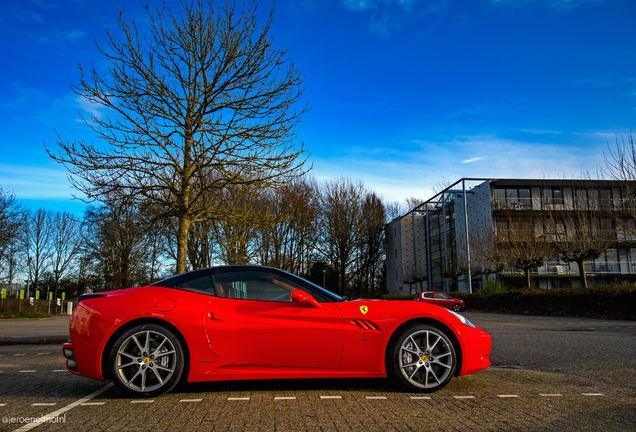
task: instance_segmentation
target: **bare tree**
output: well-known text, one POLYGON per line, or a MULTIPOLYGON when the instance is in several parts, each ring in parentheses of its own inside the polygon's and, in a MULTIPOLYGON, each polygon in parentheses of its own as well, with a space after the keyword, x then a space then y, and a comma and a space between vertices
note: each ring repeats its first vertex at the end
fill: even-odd
POLYGON ((434 194, 438 194, 452 185, 452 183, 450 179, 442 175, 438 180, 437 178, 435 185, 433 189, 434 194))
POLYGON ((356 275, 358 253, 365 226, 363 222, 363 204, 367 191, 361 182, 354 182, 346 178, 328 181, 323 185, 321 193, 321 213, 319 223, 320 237, 318 253, 323 256, 339 276, 339 292, 344 295, 351 279, 356 275))
POLYGON ((215 225, 216 221, 212 220, 202 220, 193 223, 190 230, 190 238, 188 244, 188 256, 190 265, 193 270, 211 267, 215 259, 219 254, 215 229, 215 225))
POLYGON ((149 245, 147 230, 144 226, 144 221, 136 207, 131 205, 118 205, 96 207, 87 209, 85 216, 88 232, 86 239, 87 246, 92 252, 105 290, 120 289, 149 282, 147 275, 147 268, 149 245))
POLYGON ((507 221, 507 228, 502 228, 499 222, 497 224, 497 240, 499 250, 507 263, 512 266, 524 272, 526 288, 531 288, 530 269, 542 266, 554 255, 554 245, 544 233, 544 228, 545 218, 542 216, 535 217, 535 219, 527 219, 520 215, 520 212, 516 210, 509 210, 505 212, 507 221))
POLYGON ((365 286, 367 294, 372 298, 374 298, 377 281, 381 274, 382 266, 384 258, 385 249, 384 226, 387 221, 386 210, 384 205, 379 197, 374 192, 369 192, 364 198, 362 213, 363 221, 364 225, 362 233, 363 236, 360 251, 361 272, 360 277, 362 284, 365 286))
POLYGON ((261 264, 279 268, 295 274, 309 274, 310 259, 312 252, 316 250, 318 225, 317 220, 320 207, 318 186, 313 178, 301 178, 289 184, 282 188, 271 191, 266 197, 268 210, 273 223, 260 229, 258 238, 259 242, 257 250, 261 264))
POLYGON ((544 207, 547 211, 547 218, 545 224, 547 240, 553 242, 554 248, 562 261, 567 263, 574 262, 578 265, 580 285, 586 289, 588 285, 585 265, 587 261, 598 258, 609 248, 617 244, 616 230, 608 229, 608 224, 611 220, 609 214, 613 209, 604 208, 599 198, 599 190, 595 188, 584 179, 572 189, 572 201, 559 206, 549 203, 544 203, 544 207))
POLYGON ((176 16, 169 8, 144 5, 149 17, 150 34, 142 35, 134 20, 127 21, 122 10, 117 17, 117 25, 123 37, 120 41, 114 32, 106 29, 109 44, 97 48, 109 67, 104 75, 91 65, 87 73, 80 64, 80 81, 71 87, 75 93, 89 102, 107 109, 104 116, 92 115, 86 123, 100 140, 98 144, 58 139, 59 151, 55 154, 48 150, 50 156, 68 168, 72 185, 89 199, 105 201, 115 195, 131 200, 145 201, 164 211, 158 217, 177 219, 177 273, 186 272, 189 230, 193 222, 228 216, 228 206, 211 208, 202 204, 205 193, 217 193, 235 184, 260 189, 281 184, 304 172, 303 148, 294 147, 296 126, 308 107, 294 108, 301 98, 303 77, 294 67, 284 50, 275 50, 269 31, 275 15, 273 7, 266 23, 260 28, 257 23, 255 3, 238 12, 235 3, 217 7, 212 1, 198 0, 194 2, 181 2, 181 12, 176 16))
POLYGON ((402 205, 398 202, 392 201, 394 202, 386 202, 385 205, 385 209, 387 216, 387 220, 390 222, 404 213, 405 213, 405 210, 402 205))
POLYGON ((40 281, 43 275, 50 267, 50 259, 53 253, 52 247, 53 229, 52 223, 53 219, 53 213, 49 210, 39 209, 34 213, 30 213, 27 217, 27 221, 24 227, 23 242, 28 268, 28 277, 34 289, 38 289, 40 281))
POLYGON ((609 211, 609 214, 617 225, 633 239, 636 238, 636 148, 631 129, 626 141, 624 137, 619 140, 617 136, 614 147, 608 144, 608 151, 604 154, 605 164, 600 171, 603 176, 620 182, 621 197, 614 197, 610 205, 604 205, 600 203, 604 210, 609 211))
MULTIPOLYGON (((425 202, 425 200, 423 199, 418 198, 414 197, 408 197, 410 198, 406 198, 405 202, 406 208, 406 213, 411 212, 409 211, 413 210, 425 202)), ((421 210, 426 210, 425 208, 421 210)))
POLYGON ((216 242, 219 248, 219 256, 221 261, 230 265, 247 264, 253 261, 256 255, 255 245, 257 238, 257 229, 265 226, 269 226, 272 222, 267 209, 262 204, 261 200, 256 196, 254 191, 236 188, 232 189, 227 188, 222 197, 223 206, 228 206, 227 212, 231 217, 216 218, 213 225, 216 242))
POLYGON ((56 213, 51 220, 51 268, 55 274, 56 283, 72 269, 72 264, 79 253, 82 243, 82 225, 70 213, 65 212, 61 213, 56 213))
MULTIPOLYGON (((501 244, 497 242, 497 236, 493 224, 476 224, 471 227, 469 234, 470 250, 470 267, 472 275, 484 275, 488 278, 490 275, 500 273, 505 267, 505 260, 501 248, 501 244)), ((464 275, 467 272, 468 264, 467 254, 465 248, 461 248, 457 253, 458 268, 462 270, 464 275)))
POLYGON ((17 256, 20 250, 19 243, 24 232, 23 227, 25 223, 25 212, 21 205, 16 199, 14 194, 6 191, 0 185, 0 270, 6 270, 7 274, 7 281, 10 285, 18 266, 18 260, 17 256))

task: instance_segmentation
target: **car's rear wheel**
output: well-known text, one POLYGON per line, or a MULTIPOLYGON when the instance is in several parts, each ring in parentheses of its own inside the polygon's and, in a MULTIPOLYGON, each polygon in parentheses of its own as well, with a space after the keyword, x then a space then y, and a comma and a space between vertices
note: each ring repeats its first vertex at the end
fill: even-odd
POLYGON ((184 351, 180 339, 170 330, 164 326, 153 324, 144 324, 133 327, 120 336, 111 349, 108 363, 112 380, 116 387, 123 392, 134 397, 153 397, 169 391, 179 382, 183 373, 185 360, 184 351))
POLYGON ((392 362, 393 374, 406 389, 417 392, 434 392, 444 387, 450 380, 455 372, 457 361, 455 350, 449 338, 438 328, 426 325, 414 325, 404 330, 397 339, 394 345, 391 358, 392 362))
POLYGON ((456 312, 460 312, 461 310, 461 306, 459 304, 455 304, 452 309, 456 312))

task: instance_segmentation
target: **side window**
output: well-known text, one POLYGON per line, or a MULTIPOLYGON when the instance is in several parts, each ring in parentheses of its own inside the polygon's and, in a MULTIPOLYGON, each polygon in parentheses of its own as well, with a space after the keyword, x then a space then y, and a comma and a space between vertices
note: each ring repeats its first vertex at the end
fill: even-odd
POLYGON ((212 279, 210 275, 205 276, 188 281, 177 286, 174 288, 180 289, 184 289, 193 291, 202 292, 211 295, 215 295, 214 286, 212 279))
POLYGON ((268 301, 291 302, 291 292, 295 289, 301 289, 312 294, 299 285, 287 279, 272 273, 256 271, 244 271, 240 272, 231 272, 218 274, 213 277, 218 297, 252 300, 268 301))
POLYGON ((449 298, 446 294, 442 293, 435 293, 435 297, 439 299, 449 299, 449 298))
POLYGON ((432 298, 430 299, 434 298, 434 293, 424 293, 423 296, 425 298, 432 298))

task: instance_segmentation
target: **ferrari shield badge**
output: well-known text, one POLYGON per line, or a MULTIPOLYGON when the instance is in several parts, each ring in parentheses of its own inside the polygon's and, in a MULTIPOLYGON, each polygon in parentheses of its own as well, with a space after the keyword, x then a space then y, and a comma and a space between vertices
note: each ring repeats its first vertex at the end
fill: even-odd
POLYGON ((368 306, 364 305, 362 306, 360 306, 360 310, 363 315, 366 315, 368 311, 368 306))

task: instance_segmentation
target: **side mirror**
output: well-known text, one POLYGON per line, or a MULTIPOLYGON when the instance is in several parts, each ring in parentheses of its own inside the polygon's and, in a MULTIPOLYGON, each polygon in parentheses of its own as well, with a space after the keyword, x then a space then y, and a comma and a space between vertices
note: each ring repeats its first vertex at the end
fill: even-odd
POLYGON ((311 295, 300 289, 295 289, 291 294, 291 298, 292 302, 297 303, 305 304, 312 307, 316 308, 320 308, 321 306, 311 295))

